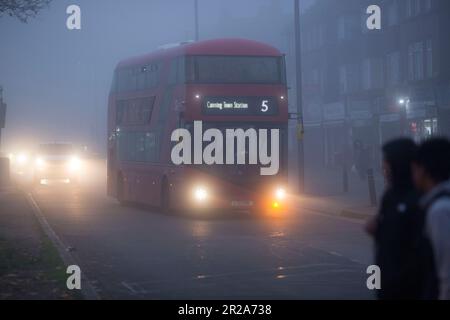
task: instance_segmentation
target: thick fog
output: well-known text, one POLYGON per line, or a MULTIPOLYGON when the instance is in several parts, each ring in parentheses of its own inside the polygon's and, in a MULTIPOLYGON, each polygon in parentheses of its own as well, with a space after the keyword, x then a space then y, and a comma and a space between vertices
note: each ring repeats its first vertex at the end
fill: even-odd
MULTIPOLYGON (((3 135, 5 149, 51 141, 86 144, 100 151, 104 151, 107 99, 113 70, 117 62, 124 58, 149 52, 164 44, 194 39, 194 1, 180 0, 99 0, 54 1, 35 18, 25 24, 4 15, 0 20, 0 83, 4 88, 4 99, 8 104, 7 127, 3 135), (74 3, 81 7, 82 30, 67 30, 66 25, 66 7, 74 3)), ((292 51, 293 17, 293 1, 259 0, 199 0, 199 15, 200 39, 223 37, 244 37, 272 43, 283 51, 292 51)))

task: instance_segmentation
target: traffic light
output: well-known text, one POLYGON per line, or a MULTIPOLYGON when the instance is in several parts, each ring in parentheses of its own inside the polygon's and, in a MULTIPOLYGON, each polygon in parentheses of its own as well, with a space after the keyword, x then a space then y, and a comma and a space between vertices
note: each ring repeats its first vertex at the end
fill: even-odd
POLYGON ((0 129, 1 129, 5 128, 6 122, 6 111, 7 107, 6 103, 2 103, 0 100, 0 129))

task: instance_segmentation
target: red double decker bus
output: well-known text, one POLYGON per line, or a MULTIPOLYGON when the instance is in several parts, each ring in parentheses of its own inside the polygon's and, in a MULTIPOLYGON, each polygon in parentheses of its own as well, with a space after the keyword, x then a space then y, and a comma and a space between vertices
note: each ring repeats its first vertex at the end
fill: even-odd
MULTIPOLYGON (((134 202, 162 208, 164 211, 193 209, 197 212, 203 209, 214 209, 257 211, 278 211, 286 209, 288 105, 284 55, 272 46, 253 41, 240 39, 219 39, 166 47, 147 55, 122 61, 117 66, 109 99, 108 118, 108 194, 123 202, 134 202), (206 164, 200 159, 174 164, 173 157, 174 147, 183 140, 173 141, 174 133, 178 128, 192 134, 192 140, 205 138, 199 135, 199 130, 213 129, 216 134, 223 132, 224 160, 206 164), (267 175, 261 175, 261 164, 251 160, 251 152, 259 152, 265 148, 268 154, 278 152, 278 162, 274 171, 267 175), (240 130, 244 135, 245 154, 236 149, 239 142, 226 140, 228 130, 240 130), (268 133, 267 139, 252 146, 250 139, 255 134, 268 133), (262 143, 269 140, 274 143, 274 133, 278 143, 277 151, 269 142, 267 147, 262 143), (224 155, 233 151, 237 152, 232 156, 224 155), (226 149, 231 142, 233 147, 226 149)), ((192 141, 192 149, 183 153, 194 154, 196 146, 192 141)), ((198 143, 203 147, 208 143, 203 140, 198 143)))

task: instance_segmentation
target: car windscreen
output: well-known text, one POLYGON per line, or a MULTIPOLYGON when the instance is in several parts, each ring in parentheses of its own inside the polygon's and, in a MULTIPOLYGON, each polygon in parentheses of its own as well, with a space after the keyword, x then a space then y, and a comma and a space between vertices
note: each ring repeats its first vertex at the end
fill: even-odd
POLYGON ((64 155, 71 154, 74 150, 72 145, 60 144, 50 144, 48 145, 43 145, 39 146, 39 152, 40 154, 53 155, 64 155))

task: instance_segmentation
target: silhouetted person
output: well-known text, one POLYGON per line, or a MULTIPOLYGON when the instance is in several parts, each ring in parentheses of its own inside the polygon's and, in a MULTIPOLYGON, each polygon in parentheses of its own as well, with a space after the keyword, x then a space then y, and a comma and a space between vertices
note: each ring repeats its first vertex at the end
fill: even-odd
POLYGON ((372 150, 369 146, 365 144, 360 140, 356 140, 354 143, 354 161, 355 167, 361 180, 365 180, 367 178, 368 170, 372 168, 372 150))
MULTIPOLYGON (((375 260, 381 271, 381 290, 377 291, 378 299, 387 300, 414 300, 423 299, 426 283, 426 275, 430 271, 426 268, 422 267, 423 253, 427 246, 423 244, 424 239, 422 236, 423 216, 418 204, 419 196, 414 187, 412 177, 411 166, 416 154, 417 146, 411 139, 400 139, 387 143, 383 148, 383 170, 387 184, 387 188, 383 196, 379 212, 377 216, 367 224, 366 229, 375 238, 375 260)), ((428 247, 430 253, 432 248, 428 247)))
POLYGON ((430 241, 432 246, 434 257, 435 270, 437 277, 439 294, 439 298, 443 300, 450 300, 450 180, 450 141, 444 138, 435 138, 425 142, 419 147, 416 159, 413 166, 414 181, 418 189, 425 194, 421 200, 420 204, 426 213, 425 223, 426 227, 426 234, 430 241))

